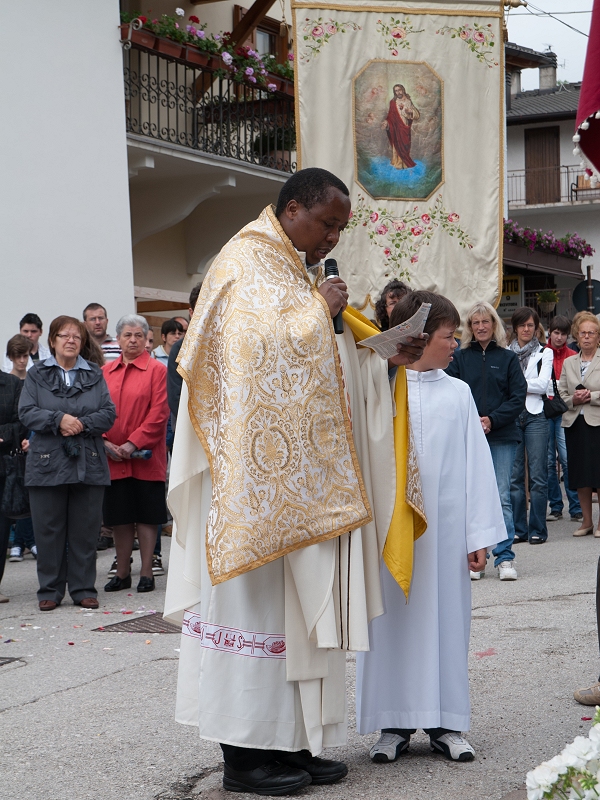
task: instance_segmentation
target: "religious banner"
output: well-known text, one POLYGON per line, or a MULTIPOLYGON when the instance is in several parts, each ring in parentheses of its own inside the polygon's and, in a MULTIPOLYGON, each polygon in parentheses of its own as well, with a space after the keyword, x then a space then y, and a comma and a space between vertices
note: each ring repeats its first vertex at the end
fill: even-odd
POLYGON ((342 3, 293 0, 296 63, 296 115, 299 168, 317 166, 332 171, 349 186, 353 214, 334 253, 349 287, 351 303, 369 317, 384 285, 395 277, 409 282, 411 287, 444 293, 456 304, 463 319, 473 302, 483 299, 496 305, 501 294, 503 221, 504 75, 501 1, 497 0, 464 1, 428 0, 383 5, 356 0, 342 3))

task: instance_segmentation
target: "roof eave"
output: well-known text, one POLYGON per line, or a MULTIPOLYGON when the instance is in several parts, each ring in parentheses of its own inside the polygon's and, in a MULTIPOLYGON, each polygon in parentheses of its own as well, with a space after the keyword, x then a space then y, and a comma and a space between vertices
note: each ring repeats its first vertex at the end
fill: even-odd
POLYGON ((576 111, 566 111, 564 112, 556 112, 541 114, 531 114, 520 116, 507 116, 507 126, 516 125, 531 124, 541 122, 562 121, 570 119, 576 120, 576 111))

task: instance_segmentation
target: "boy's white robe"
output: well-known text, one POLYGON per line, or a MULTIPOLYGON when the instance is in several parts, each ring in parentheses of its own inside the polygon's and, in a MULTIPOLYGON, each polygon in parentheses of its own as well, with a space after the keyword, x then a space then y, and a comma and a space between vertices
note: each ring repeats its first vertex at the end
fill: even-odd
POLYGON ((211 497, 211 482, 207 459, 192 426, 187 409, 188 387, 183 385, 170 476, 169 503, 174 519, 164 617, 184 626, 181 643, 176 712, 178 722, 199 726, 201 738, 245 747, 294 751, 306 748, 316 755, 324 748, 346 743, 345 650, 368 650, 368 622, 383 611, 378 564, 394 507, 396 474, 392 424, 392 403, 386 363, 365 348, 358 352, 349 329, 336 339, 342 366, 356 449, 375 521, 349 534, 295 551, 268 564, 212 587, 207 572, 205 543, 207 518, 211 497), (228 635, 235 649, 224 650, 228 635), (276 653, 285 641, 285 653, 276 653))
POLYGON ((357 725, 359 733, 365 734, 384 728, 444 728, 466 732, 471 724, 468 679, 468 654, 471 612, 471 587, 467 554, 481 548, 490 548, 507 537, 491 455, 469 387, 466 383, 448 376, 441 370, 422 372, 407 370, 410 418, 418 458, 428 529, 415 543, 413 577, 408 601, 382 561, 381 571, 385 613, 371 622, 371 652, 357 655, 357 725))

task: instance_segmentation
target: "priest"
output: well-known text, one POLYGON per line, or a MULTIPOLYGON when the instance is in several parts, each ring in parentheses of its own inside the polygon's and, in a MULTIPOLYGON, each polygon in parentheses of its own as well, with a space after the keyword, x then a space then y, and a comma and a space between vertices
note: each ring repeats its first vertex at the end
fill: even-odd
MULTIPOLYGON (((331 318, 347 306, 347 287, 340 277, 325 281, 321 263, 335 246, 351 212, 348 187, 326 170, 308 169, 295 173, 283 187, 276 208, 270 207, 226 244, 207 273, 178 361, 183 384, 170 480, 169 502, 175 522, 164 616, 182 625, 176 717, 183 724, 198 725, 202 738, 220 743, 224 754, 224 789, 270 795, 288 794, 310 784, 334 783, 348 773, 345 763, 318 758, 323 748, 346 743, 345 650, 368 651, 368 622, 383 613, 378 564, 388 531, 400 520, 400 538, 412 539, 424 529, 416 460, 412 458, 405 414, 395 423, 387 370, 415 362, 422 353, 424 338, 401 347, 389 364, 355 342, 378 331, 357 312, 347 309, 345 334, 335 336, 331 318)), ((396 395, 396 404, 406 409, 406 395, 396 395)))

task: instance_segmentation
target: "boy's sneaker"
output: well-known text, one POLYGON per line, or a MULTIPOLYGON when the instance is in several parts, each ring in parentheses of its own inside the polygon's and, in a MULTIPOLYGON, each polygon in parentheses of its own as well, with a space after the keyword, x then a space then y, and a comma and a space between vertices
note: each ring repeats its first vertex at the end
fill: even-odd
POLYGON ((23 550, 20 546, 15 546, 11 548, 9 558, 9 562, 23 562, 23 550))
POLYGON ((37 560, 37 546, 33 544, 30 551, 33 558, 37 560))
POLYGON ((481 579, 485 577, 485 570, 484 570, 480 572, 474 572, 470 570, 470 577, 472 581, 480 580, 481 579))
POLYGON ((583 520, 583 514, 581 513, 575 513, 570 516, 570 520, 579 522, 583 520))
POLYGON ((449 759, 455 761, 464 762, 473 760, 475 755, 474 749, 464 737, 458 732, 450 731, 437 738, 430 738, 430 746, 433 751, 441 752, 449 759))
POLYGON ((153 554, 152 563, 152 572, 154 576, 160 576, 165 574, 165 572, 162 563, 161 557, 153 554))
POLYGON ((562 512, 556 511, 552 511, 548 514, 547 515, 546 520, 549 521, 557 521, 563 518, 562 512))
POLYGON ((395 733, 386 733, 382 732, 378 741, 370 750, 369 754, 372 760, 377 763, 390 763, 396 761, 400 755, 408 750, 410 739, 410 734, 407 739, 395 733))
MULTIPOLYGON (((109 577, 116 576, 117 572, 117 558, 115 557, 109 570, 107 574, 109 577)), ((134 563, 133 562, 133 558, 130 558, 130 564, 134 563)))
POLYGON ((501 562, 498 566, 499 579, 502 581, 512 581, 517 579, 517 573, 516 569, 512 560, 508 560, 501 562))

